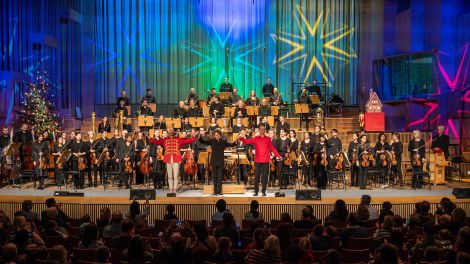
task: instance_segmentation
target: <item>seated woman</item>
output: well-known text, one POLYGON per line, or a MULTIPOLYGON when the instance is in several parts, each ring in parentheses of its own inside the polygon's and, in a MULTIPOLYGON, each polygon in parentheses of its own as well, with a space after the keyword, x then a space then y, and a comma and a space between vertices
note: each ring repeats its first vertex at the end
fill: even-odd
POLYGON ((123 259, 129 263, 129 264, 133 264, 144 263, 148 261, 152 261, 153 257, 148 245, 140 236, 141 235, 137 235, 133 237, 132 237, 129 243, 129 244, 128 248, 123 251, 123 259))

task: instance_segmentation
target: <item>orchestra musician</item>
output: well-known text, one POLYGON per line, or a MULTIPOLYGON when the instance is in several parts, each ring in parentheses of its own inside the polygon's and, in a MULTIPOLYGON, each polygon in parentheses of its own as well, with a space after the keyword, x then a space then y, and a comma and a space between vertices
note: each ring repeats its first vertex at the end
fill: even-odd
POLYGON ((359 182, 358 173, 359 169, 357 165, 358 155, 358 151, 359 137, 357 133, 353 133, 352 135, 352 139, 349 144, 348 149, 348 157, 351 164, 351 187, 355 187, 359 186, 359 182))
POLYGON ((120 169, 121 175, 118 187, 122 187, 123 182, 127 190, 131 188, 133 171, 135 155, 135 145, 131 134, 127 134, 125 137, 125 143, 117 146, 116 153, 117 151, 116 162, 120 169), (127 170, 130 165, 131 171, 127 171, 127 170))
POLYGON ((127 98, 126 92, 127 91, 123 90, 122 89, 120 97, 118 97, 117 102, 117 106, 121 106, 121 105, 120 101, 124 101, 124 105, 122 106, 129 106, 130 104, 130 100, 128 96, 127 98))
POLYGON ((321 102, 322 100, 323 102, 323 96, 320 88, 317 82, 317 80, 312 80, 314 81, 310 84, 312 85, 307 86, 306 89, 309 93, 310 94, 316 94, 321 102))
MULTIPOLYGON (((155 173, 153 179, 153 184, 155 189, 162 189, 165 184, 164 182, 165 178, 165 173, 166 169, 165 164, 163 161, 163 148, 160 146, 154 144, 150 144, 150 163, 152 163, 152 169, 155 173)), ((159 130, 154 130, 154 140, 160 140, 167 137, 167 132, 165 129, 161 134, 159 130)))
POLYGON ((329 159, 328 163, 329 165, 330 170, 335 170, 335 169, 337 162, 336 158, 340 153, 342 150, 342 145, 341 141, 338 137, 338 133, 337 129, 332 129, 331 134, 332 137, 327 140, 327 152, 329 159))
POLYGON ((91 164, 91 156, 92 154, 96 155, 96 159, 100 158, 97 155, 98 151, 98 147, 102 147, 98 144, 98 142, 94 137, 94 132, 92 131, 88 131, 88 136, 89 140, 85 142, 84 143, 84 147, 87 153, 86 154, 87 163, 89 166, 87 167, 88 181, 88 186, 91 187, 92 185, 97 188, 97 183, 99 167, 95 164, 91 164), (92 171, 93 173, 94 182, 92 179, 92 171))
POLYGON ((446 161, 448 159, 449 155, 449 136, 444 133, 445 131, 445 126, 441 125, 439 125, 437 129, 437 135, 434 136, 432 141, 431 148, 432 150, 436 150, 436 148, 438 148, 444 153, 446 161))
POLYGON ((207 104, 210 106, 213 102, 215 97, 219 97, 218 96, 216 93, 216 88, 211 88, 210 91, 210 93, 207 100, 207 104))
POLYGON ((234 133, 238 133, 242 130, 245 129, 245 128, 242 122, 242 118, 238 117, 236 120, 236 124, 233 126, 232 131, 234 133))
POLYGON ((284 116, 280 115, 279 118, 278 122, 276 124, 276 133, 279 137, 280 133, 281 130, 287 131, 290 131, 290 127, 289 123, 286 122, 284 116))
MULTIPOLYGON (((199 141, 195 141, 197 142, 194 142, 194 148, 193 148, 198 154, 196 155, 198 159, 199 157, 199 153, 207 151, 208 147, 208 146, 204 144, 199 141)), ((205 164, 199 164, 198 162, 198 171, 197 175, 199 183, 204 184, 205 176, 205 164)), ((203 140, 209 141, 210 137, 208 133, 207 134, 204 127, 200 127, 199 130, 199 137, 205 139, 203 140)), ((209 181, 210 175, 208 175, 208 180, 207 184, 209 181)))
POLYGON ((148 105, 147 99, 143 98, 141 102, 141 106, 139 108, 137 112, 136 110, 136 116, 153 116, 154 114, 148 105))
POLYGON ((120 111, 123 111, 123 128, 129 131, 131 130, 131 125, 129 124, 127 124, 127 118, 129 115, 127 107, 125 105, 125 100, 121 99, 119 102, 119 106, 116 107, 114 111, 113 115, 115 118, 119 118, 120 111))
POLYGON ((265 97, 269 97, 273 94, 274 86, 271 81, 271 77, 268 77, 266 82, 263 86, 262 88, 263 96, 265 97))
POLYGON ((59 168, 57 161, 59 157, 64 149, 64 144, 65 142, 63 137, 59 137, 53 147, 52 151, 52 155, 54 158, 54 164, 56 165, 54 170, 54 174, 56 179, 56 186, 60 186, 65 185, 65 181, 63 173, 64 163, 62 164, 62 168, 59 168))
POLYGON ((279 106, 284 105, 284 103, 281 96, 278 91, 278 88, 274 88, 274 89, 272 93, 269 98, 270 100, 270 104, 275 106, 279 106))
MULTIPOLYGON (((248 154, 250 147, 241 141, 239 140, 235 143, 237 143, 236 149, 238 153, 246 156, 248 161, 251 162, 251 158, 248 154)), ((251 165, 245 164, 240 164, 240 180, 242 180, 246 186, 247 182, 248 184, 249 170, 249 166, 251 165)), ((242 136, 240 137, 246 137, 246 130, 245 128, 241 128, 238 134, 242 136)))
POLYGON ((255 152, 255 166, 254 175, 255 179, 254 188, 254 196, 258 196, 260 177, 262 182, 262 195, 266 196, 267 179, 269 170, 270 154, 272 153, 276 156, 278 160, 282 160, 282 158, 275 148, 270 138, 266 134, 266 129, 264 125, 260 125, 258 132, 260 134, 250 139, 246 139, 243 135, 239 135, 239 140, 248 145, 253 145, 255 152))
POLYGON ((367 143, 367 136, 364 134, 359 137, 360 142, 357 147, 358 151, 358 158, 357 165, 359 169, 358 176, 359 174, 359 185, 361 190, 362 190, 366 189, 368 173, 370 164, 367 163, 369 162, 365 162, 369 160, 369 153, 371 152, 369 143, 367 143))
POLYGON ((263 98, 262 101, 261 106, 259 108, 258 112, 259 116, 270 116, 271 114, 271 108, 269 104, 268 103, 266 98, 263 98))
POLYGON ((118 150, 121 146, 125 144, 124 135, 126 130, 123 130, 121 134, 118 129, 114 129, 113 138, 112 137, 111 142, 109 145, 109 150, 111 159, 108 161, 107 165, 114 168, 115 170, 120 171, 119 162, 116 158, 118 154, 118 150))
POLYGON ((163 115, 160 115, 156 122, 155 121, 154 128, 157 130, 163 130, 167 129, 164 117, 163 115))
POLYGON ((234 117, 243 117, 247 116, 247 110, 242 99, 240 99, 239 101, 238 99, 237 107, 235 109, 234 113, 234 117))
MULTIPOLYGON (((109 152, 110 139, 107 138, 108 133, 107 131, 103 131, 100 139, 98 139, 97 145, 95 149, 96 149, 96 155, 98 159, 100 159, 99 158, 103 152, 109 152)), ((100 178, 101 184, 106 184, 105 173, 106 166, 108 161, 104 160, 99 166, 98 170, 100 171, 100 178)), ((95 185, 97 185, 96 178, 95 180, 95 185)))
POLYGON ((220 128, 218 124, 217 125, 216 119, 215 117, 211 117, 210 119, 210 123, 208 128, 208 132, 211 134, 215 132, 215 130, 221 129, 220 128))
POLYGON ((386 154, 387 151, 389 151, 389 145, 387 141, 386 143, 386 137, 384 133, 380 133, 378 137, 378 140, 375 145, 374 148, 373 152, 375 153, 376 167, 377 170, 380 171, 382 180, 383 180, 389 175, 388 164, 389 159, 386 154), (385 155, 385 157, 382 156, 385 155), (385 160, 382 159, 385 158, 385 160))
POLYGON ((82 140, 82 136, 81 133, 76 133, 75 138, 75 139, 70 142, 68 148, 71 152, 72 153, 71 160, 72 166, 72 170, 78 172, 78 175, 76 174, 73 175, 74 188, 79 189, 83 189, 84 185, 84 170, 79 170, 79 159, 82 158, 85 160, 84 154, 85 156, 86 152, 85 146, 82 140))
POLYGON ((223 116, 224 114, 225 108, 224 110, 224 105, 220 102, 218 97, 215 97, 211 100, 213 100, 213 102, 210 106, 210 108, 209 112, 211 116, 218 118, 223 116))
POLYGON ((0 162, 2 158, 4 153, 3 153, 5 148, 10 144, 10 136, 9 132, 8 127, 3 127, 2 129, 2 133, 0 136, 0 154, 2 154, 0 158, 0 162))
POLYGON ((190 117, 201 117, 202 115, 202 113, 199 107, 198 107, 195 102, 197 101, 191 99, 189 102, 189 106, 187 112, 187 116, 190 117))
POLYGON ((410 156, 412 167, 412 188, 421 188, 423 184, 422 174, 423 170, 423 164, 426 160, 425 155, 425 141, 421 137, 421 132, 418 130, 413 130, 413 140, 409 143, 408 148, 409 153, 410 151, 410 156))
POLYGON ((250 92, 250 96, 246 99, 245 104, 248 106, 256 106, 260 104, 259 98, 256 96, 256 92, 253 90, 250 92))
POLYGON ((170 192, 176 194, 176 190, 178 186, 178 182, 179 166, 182 161, 182 157, 180 152, 181 146, 187 145, 197 140, 194 138, 183 139, 176 135, 174 130, 171 126, 168 130, 168 137, 159 140, 155 139, 150 139, 150 142, 158 146, 162 146, 165 152, 164 155, 164 161, 167 169, 168 181, 170 192))
POLYGON ((44 142, 51 143, 53 141, 53 137, 50 135, 48 131, 43 131, 43 140, 44 142))
POLYGON ((37 179, 39 180, 39 185, 38 189, 42 190, 43 188, 44 190, 44 179, 47 178, 47 159, 49 152, 49 148, 48 144, 44 141, 43 142, 44 136, 40 133, 38 133, 36 137, 37 137, 37 141, 33 142, 32 153, 33 164, 35 169, 37 179), (44 164, 43 168, 40 166, 44 164))
POLYGON ((396 132, 392 134, 392 141, 390 145, 390 152, 393 157, 394 154, 395 158, 396 164, 394 164, 392 159, 391 170, 391 172, 394 177, 395 181, 395 182, 399 182, 400 186, 403 186, 403 179, 401 166, 402 162, 403 146, 402 142, 400 140, 400 134, 396 132))
POLYGON ((179 105, 175 108, 173 117, 182 119, 187 117, 187 109, 183 101, 179 101, 179 105))
POLYGON ((189 122, 189 118, 184 118, 182 124, 181 132, 182 131, 189 133, 192 128, 192 126, 189 122))
POLYGON ((215 130, 214 134, 211 137, 209 141, 205 140, 201 137, 199 137, 199 141, 203 144, 211 147, 210 162, 211 169, 212 173, 212 178, 214 186, 214 191, 213 195, 222 195, 222 184, 224 164, 224 152, 225 148, 230 147, 234 147, 238 144, 235 142, 230 143, 226 140, 221 138, 222 134, 220 130, 215 130))
POLYGON ((232 92, 233 90, 233 86, 229 81, 228 77, 225 77, 224 81, 225 82, 221 84, 220 87, 219 91, 222 92, 232 92))
POLYGON ((271 129, 271 127, 268 122, 267 116, 263 116, 262 118, 261 116, 261 120, 260 125, 264 125, 266 129, 266 130, 270 131, 271 129))
POLYGON ((319 138, 321 134, 321 130, 320 126, 316 125, 314 128, 314 133, 310 135, 310 139, 311 139, 313 143, 317 143, 319 142, 319 138))
POLYGON ((333 158, 328 159, 329 154, 332 153, 329 147, 329 140, 326 139, 326 135, 320 135, 319 142, 314 145, 314 157, 316 153, 317 159, 314 161, 316 165, 315 164, 315 169, 317 173, 317 189, 325 189, 327 185, 327 176, 328 166, 331 162, 333 158), (328 160, 328 164, 324 162, 328 160))
MULTIPOLYGON (((285 159, 287 154, 288 155, 289 150, 291 141, 287 137, 286 131, 283 129, 281 129, 279 138, 275 138, 273 141, 273 144, 278 153, 285 159)), ((287 188, 288 184, 288 177, 283 177, 283 169, 285 165, 284 164, 283 160, 280 160, 276 162, 276 167, 277 177, 279 180, 280 184, 280 188, 285 187, 283 188, 287 188)))
MULTIPOLYGON (((135 148, 135 155, 134 159, 136 164, 138 164, 141 160, 141 155, 139 155, 143 152, 148 152, 148 146, 147 139, 142 131, 141 131, 137 133, 137 138, 134 142, 135 148)), ((142 184, 144 183, 144 179, 145 175, 141 174, 139 170, 137 168, 136 173, 135 182, 137 185, 142 184)))
POLYGON ((232 93, 228 99, 228 105, 231 106, 236 106, 241 99, 242 101, 242 99, 238 94, 238 89, 236 88, 234 88, 232 93))
POLYGON ((189 105, 192 99, 193 102, 194 100, 194 104, 197 105, 198 105, 199 102, 198 97, 196 91, 196 89, 194 88, 190 88, 190 92, 185 101, 185 104, 189 105))
MULTIPOLYGON (((310 111, 311 109, 311 102, 310 98, 307 93, 307 89, 303 88, 301 94, 298 98, 297 103, 300 104, 307 104, 309 108, 310 111)), ((310 114, 306 114, 302 113, 304 114, 300 114, 300 118, 301 122, 304 121, 306 122, 306 127, 308 131, 308 115, 310 114)))
POLYGON ((111 132, 111 126, 109 122, 108 121, 108 117, 106 116, 104 116, 102 120, 103 121, 99 123, 98 128, 98 133, 103 133, 103 131, 107 131, 105 132, 109 133, 111 132))
MULTIPOLYGON (((295 130, 290 130, 288 136, 288 137, 290 141, 290 147, 289 152, 291 153, 295 153, 297 157, 297 153, 299 148, 299 142, 296 137, 297 137, 295 130)), ((298 163, 291 160, 291 165, 290 167, 295 174, 296 175, 297 175, 298 167, 298 163)))
POLYGON ((148 89, 150 88, 146 89, 146 95, 141 99, 145 99, 149 104, 155 103, 155 97, 152 93, 152 89, 148 89))
POLYGON ((20 158, 21 164, 24 166, 25 149, 24 148, 25 146, 33 141, 33 138, 31 133, 28 129, 28 124, 24 123, 21 126, 20 130, 15 133, 13 140, 13 142, 19 144, 19 148, 20 158))
POLYGON ((313 175, 314 171, 313 160, 313 153, 315 142, 310 139, 310 133, 308 132, 304 132, 303 135, 303 139, 301 143, 300 144, 300 153, 299 155, 302 161, 302 169, 303 185, 307 185, 311 187, 313 187, 313 175))

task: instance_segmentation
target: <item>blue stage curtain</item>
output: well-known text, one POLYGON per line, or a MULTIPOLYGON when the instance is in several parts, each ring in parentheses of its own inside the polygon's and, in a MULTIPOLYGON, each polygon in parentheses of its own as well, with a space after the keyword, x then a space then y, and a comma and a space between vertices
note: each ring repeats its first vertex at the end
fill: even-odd
POLYGON ((328 83, 329 89, 344 98, 347 103, 356 103, 356 84, 358 15, 357 0, 316 1, 282 0, 275 1, 247 0, 232 1, 212 0, 148 1, 122 0, 85 1, 87 8, 82 12, 87 13, 84 23, 93 23, 90 31, 85 33, 84 53, 90 56, 84 66, 85 81, 90 80, 88 85, 95 88, 95 104, 114 104, 121 89, 126 90, 133 103, 139 103, 147 88, 153 89, 158 104, 174 104, 186 97, 190 87, 197 88, 200 97, 205 99, 207 90, 213 87, 218 88, 226 75, 245 98, 252 89, 259 93, 268 76, 272 77, 274 85, 279 88, 285 100, 294 100, 292 83, 316 80, 328 83), (309 32, 307 23, 312 29, 318 19, 319 23, 315 35, 309 32), (303 45, 301 50, 288 54, 296 49, 297 45, 303 45), (301 28, 305 34, 304 39, 300 38, 301 28), (311 63, 316 58, 319 64, 311 63))

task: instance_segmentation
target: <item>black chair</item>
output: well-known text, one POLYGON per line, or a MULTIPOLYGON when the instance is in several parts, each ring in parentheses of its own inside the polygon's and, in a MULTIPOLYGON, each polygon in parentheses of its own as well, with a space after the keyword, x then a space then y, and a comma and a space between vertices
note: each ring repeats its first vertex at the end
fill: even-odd
POLYGON ((381 177, 382 173, 380 171, 376 170, 369 170, 368 172, 367 181, 367 185, 371 184, 371 187, 378 187, 378 182, 381 177))
POLYGON ((345 173, 344 171, 328 171, 327 176, 328 181, 328 185, 332 191, 333 187, 333 183, 337 183, 337 187, 335 188, 339 189, 340 187, 340 182, 343 186, 343 190, 345 190, 347 189, 345 173))

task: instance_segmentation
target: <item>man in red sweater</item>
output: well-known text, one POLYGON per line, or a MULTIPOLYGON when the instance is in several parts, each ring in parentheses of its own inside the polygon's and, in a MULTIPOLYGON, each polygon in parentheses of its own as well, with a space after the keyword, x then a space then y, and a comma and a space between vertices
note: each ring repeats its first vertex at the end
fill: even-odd
POLYGON ((158 146, 162 146, 165 150, 163 163, 167 163, 166 164, 170 193, 176 193, 178 182, 179 166, 182 161, 182 158, 180 150, 181 146, 187 145, 192 143, 198 140, 194 137, 185 139, 181 138, 175 134, 174 129, 170 127, 168 130, 168 137, 161 139, 154 139, 150 138, 150 142, 158 146))
POLYGON ((266 197, 266 189, 268 177, 269 167, 270 158, 271 152, 277 157, 277 160, 282 160, 282 158, 273 145, 272 141, 270 137, 266 136, 266 129, 264 125, 259 125, 259 135, 249 139, 242 137, 238 139, 245 144, 254 146, 255 154, 254 160, 255 162, 255 168, 254 173, 255 177, 254 188, 254 196, 258 195, 260 176, 262 181, 262 195, 266 197))

